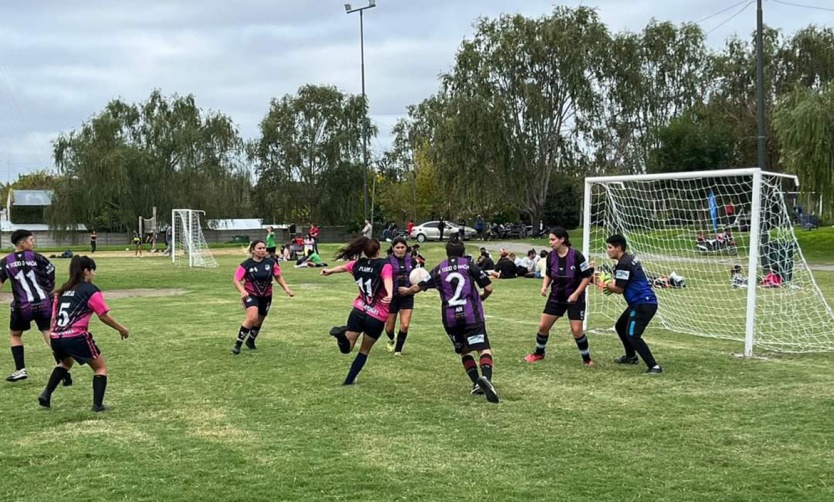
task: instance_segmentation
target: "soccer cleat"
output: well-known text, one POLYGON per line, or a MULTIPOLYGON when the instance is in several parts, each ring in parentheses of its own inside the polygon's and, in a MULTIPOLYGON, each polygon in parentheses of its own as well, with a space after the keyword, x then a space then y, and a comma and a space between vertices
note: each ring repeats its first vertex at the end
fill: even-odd
POLYGON ((395 340, 391 339, 389 339, 386 345, 386 350, 389 352, 393 352, 395 349, 395 344, 396 346, 395 340))
POLYGON ((403 355, 402 352, 394 352, 394 356, 399 357, 401 357, 403 355))
POLYGON ((337 339, 336 340, 341 353, 346 354, 350 353, 350 343, 346 337, 345 334, 347 330, 347 326, 343 326, 339 327, 333 327, 330 331, 330 335, 337 339))
POLYGON ((663 368, 658 365, 648 369, 645 374, 650 375, 655 375, 664 373, 663 372, 663 368))
POLYGON ((472 388, 470 392, 470 395, 483 395, 484 393, 483 389, 477 384, 479 383, 475 383, 472 388))
POLYGON ((28 379, 28 374, 25 368, 18 370, 14 371, 11 375, 6 378, 6 381, 11 382, 16 382, 22 380, 28 379))
POLYGON ((530 363, 534 363, 544 359, 545 358, 545 354, 532 353, 527 355, 524 359, 526 362, 530 363))
POLYGON ((51 406, 51 396, 47 395, 45 392, 40 395, 39 395, 38 399, 39 405, 45 408, 50 408, 51 406))
POLYGON ((234 355, 239 355, 241 351, 241 345, 236 343, 232 348, 231 351, 234 355))
POLYGON ((101 412, 105 412, 109 410, 109 408, 103 405, 97 406, 98 405, 93 405, 91 409, 91 411, 97 413, 101 412))
POLYGON ((477 384, 484 394, 487 400, 492 403, 499 403, 500 399, 492 383, 485 377, 481 376, 478 380, 477 384))
POLYGON ((624 355, 615 359, 614 362, 618 364, 638 364, 639 360, 637 356, 628 356, 624 355))
POLYGON ((257 350, 257 348, 254 341, 250 338, 246 340, 245 344, 249 350, 257 350))
POLYGON ((72 386, 73 382, 71 375, 68 371, 63 379, 63 386, 66 387, 72 386))
POLYGON ((594 361, 591 359, 587 359, 589 360, 583 360, 583 365, 589 367, 594 366, 594 361))

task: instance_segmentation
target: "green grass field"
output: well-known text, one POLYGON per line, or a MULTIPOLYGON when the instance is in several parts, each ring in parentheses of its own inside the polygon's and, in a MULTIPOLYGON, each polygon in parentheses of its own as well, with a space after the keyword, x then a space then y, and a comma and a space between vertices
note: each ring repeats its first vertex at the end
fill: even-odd
MULTIPOLYGON (((109 365, 108 414, 90 413, 92 375, 88 368, 74 368, 75 386, 56 390, 51 411, 39 409, 36 399, 51 370, 52 358, 36 332, 26 335, 29 381, 0 385, 4 428, 0 432, 0 500, 243 500, 688 500, 834 500, 834 453, 831 417, 834 412, 834 354, 739 359, 740 344, 671 333, 651 326, 646 337, 667 373, 656 378, 643 375, 644 366, 619 367, 610 361, 622 352, 615 334, 590 335, 596 367, 584 368, 563 320, 555 327, 546 360, 531 366, 521 360, 532 348, 543 301, 537 280, 499 281, 484 308, 495 355, 495 383, 504 402, 495 406, 468 394, 470 384, 441 327, 436 294, 419 295, 404 357, 395 359, 378 344, 354 387, 340 386, 354 355, 341 356, 327 330, 346 319, 356 287, 348 275, 320 278, 315 270, 285 269, 285 275, 297 297, 290 299, 278 290, 256 352, 229 353, 243 313, 230 277, 243 255, 221 255, 219 270, 186 270, 159 258, 100 258, 97 283, 106 292, 137 288, 183 288, 182 296, 111 299, 112 315, 132 330, 127 342, 96 320, 90 325, 109 365)), ((814 272, 829 301, 834 300, 834 272, 814 272)), ((442 258, 441 246, 424 245, 431 264, 442 258)), ((0 366, 6 374, 14 368, 7 350, 0 366)), ((63 277, 68 261, 55 260, 63 277)), ((336 246, 327 246, 323 254, 331 257, 336 246)), ((0 322, 8 323, 7 308, 0 322)))

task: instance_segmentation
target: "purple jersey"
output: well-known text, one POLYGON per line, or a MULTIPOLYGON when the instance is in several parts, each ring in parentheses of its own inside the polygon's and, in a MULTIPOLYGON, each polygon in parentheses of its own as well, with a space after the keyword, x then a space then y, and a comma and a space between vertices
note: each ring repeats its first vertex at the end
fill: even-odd
POLYGON ((0 282, 11 281, 13 297, 11 305, 13 309, 26 310, 50 309, 52 293, 54 288, 55 276, 55 268, 45 257, 33 251, 18 251, 10 254, 0 261, 0 282))
MULTIPOLYGON (((583 279, 593 277, 594 271, 582 253, 571 247, 563 258, 555 250, 551 251, 547 258, 545 275, 551 279, 551 298, 558 302, 567 302, 570 296, 575 293, 583 279)), ((577 303, 585 303, 585 292, 577 299, 577 303)))
POLYGON ((407 288, 411 286, 410 279, 409 280, 410 274, 414 267, 413 258, 407 254, 402 258, 398 258, 393 253, 387 258, 392 267, 393 277, 394 296, 399 296, 398 288, 403 287, 407 288))
POLYGON ((484 315, 478 287, 484 288, 491 283, 487 274, 479 269, 476 264, 467 258, 459 258, 453 257, 443 261, 431 271, 430 276, 419 286, 424 290, 431 288, 437 289, 440 293, 441 301, 442 320, 444 327, 449 328, 459 326, 479 324, 484 322, 484 315))

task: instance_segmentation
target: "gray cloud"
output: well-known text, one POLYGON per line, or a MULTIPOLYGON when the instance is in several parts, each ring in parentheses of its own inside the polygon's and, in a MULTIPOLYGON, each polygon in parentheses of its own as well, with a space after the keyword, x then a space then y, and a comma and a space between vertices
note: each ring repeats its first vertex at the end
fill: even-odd
MULTIPOLYGON (((195 94, 201 108, 221 111, 231 116, 246 137, 254 137, 271 98, 294 92, 305 83, 327 83, 352 93, 360 92, 358 15, 346 15, 341 0, 246 0, 241 2, 168 0, 109 2, 101 0, 43 0, 32 2, 0 2, 0 181, 39 167, 51 165, 50 142, 58 133, 76 128, 116 96, 131 101, 143 101, 154 87, 168 94, 195 94)), ((390 144, 388 129, 407 109, 436 91, 438 74, 449 69, 461 41, 472 33, 471 25, 478 16, 494 17, 505 11, 537 16, 552 11, 553 2, 536 0, 419 0, 378 0, 378 7, 365 13, 367 91, 373 117, 382 133, 373 146, 379 150, 390 144)), ((678 22, 698 20, 733 4, 727 0, 631 0, 590 0, 581 3, 599 8, 600 15, 613 31, 639 31, 653 18, 678 22)), ((794 8, 767 1, 765 21, 790 32, 811 23, 830 24, 832 17, 824 12, 794 8)), ((755 28, 755 12, 752 7, 709 36, 711 45, 718 46, 731 34, 747 37, 755 28)), ((707 31, 728 18, 735 9, 702 23, 707 31)), ((802 0, 807 5, 828 6, 829 0, 802 0)))

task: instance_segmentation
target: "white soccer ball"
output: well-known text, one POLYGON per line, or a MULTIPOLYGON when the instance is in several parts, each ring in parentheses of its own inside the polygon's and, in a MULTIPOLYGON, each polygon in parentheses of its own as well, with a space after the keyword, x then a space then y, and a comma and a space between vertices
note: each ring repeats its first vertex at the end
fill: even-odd
POLYGON ((130 248, 126 248, 126 251, 130 251, 130 248))
POLYGON ((430 274, 425 268, 416 268, 412 270, 409 276, 409 280, 412 285, 418 284, 423 281, 428 279, 430 274))

